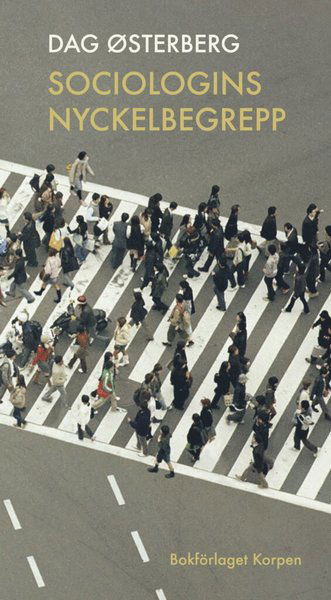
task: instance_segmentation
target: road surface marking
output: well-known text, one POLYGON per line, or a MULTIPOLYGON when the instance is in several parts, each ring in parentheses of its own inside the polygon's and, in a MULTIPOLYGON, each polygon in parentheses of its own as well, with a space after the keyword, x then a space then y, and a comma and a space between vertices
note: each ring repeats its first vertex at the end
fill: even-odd
POLYGON ((28 562, 36 581, 38 587, 45 587, 45 584, 38 567, 35 560, 33 556, 28 556, 27 559, 28 562))
POLYGON ((7 499, 3 501, 13 526, 15 530, 17 530, 22 529, 21 525, 19 521, 10 499, 7 499))
POLYGON ((167 600, 165 595, 162 589, 158 589, 157 591, 156 589, 156 593, 158 600, 167 600))
POLYGON ((330 461, 331 439, 331 432, 319 452, 314 462, 302 484, 297 492, 298 495, 314 499, 317 495, 330 471, 330 461))
POLYGON ((117 501, 120 506, 125 504, 125 501, 123 496, 118 485, 114 475, 111 475, 107 477, 115 497, 117 501))
POLYGON ((149 562, 150 560, 147 553, 139 534, 138 531, 134 531, 132 532, 131 533, 132 537, 135 543, 141 558, 144 563, 149 562))

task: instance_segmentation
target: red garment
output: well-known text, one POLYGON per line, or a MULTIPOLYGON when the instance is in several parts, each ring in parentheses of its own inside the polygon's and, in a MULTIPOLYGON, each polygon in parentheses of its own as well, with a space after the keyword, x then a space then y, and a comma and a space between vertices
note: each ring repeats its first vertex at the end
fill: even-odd
POLYGON ((46 348, 42 345, 38 345, 35 357, 33 358, 32 365, 36 365, 39 361, 43 362, 47 362, 49 357, 51 353, 51 350, 46 348))
POLYGON ((80 346, 84 348, 87 348, 89 344, 89 337, 86 331, 81 333, 78 333, 76 337, 76 343, 80 346))
POLYGON ((109 392, 105 390, 104 390, 102 381, 99 381, 97 390, 97 394, 99 397, 106 398, 109 396, 109 392))

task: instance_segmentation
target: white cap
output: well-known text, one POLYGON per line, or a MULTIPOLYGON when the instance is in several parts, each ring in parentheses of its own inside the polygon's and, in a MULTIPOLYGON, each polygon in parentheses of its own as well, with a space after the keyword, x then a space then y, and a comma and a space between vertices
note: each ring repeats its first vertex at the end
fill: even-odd
POLYGON ((28 320, 28 316, 25 312, 21 312, 22 313, 19 313, 17 318, 19 318, 17 319, 23 323, 27 322, 28 320))

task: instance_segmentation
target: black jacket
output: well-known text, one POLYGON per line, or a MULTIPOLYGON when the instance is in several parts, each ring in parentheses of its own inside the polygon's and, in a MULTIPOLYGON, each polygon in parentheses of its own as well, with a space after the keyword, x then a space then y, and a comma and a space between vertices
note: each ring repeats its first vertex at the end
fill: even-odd
POLYGON ((238 331, 235 335, 233 339, 233 341, 234 345, 238 348, 240 357, 244 357, 245 356, 247 345, 247 331, 245 330, 243 331, 238 331))
POLYGON ((244 384, 238 382, 234 388, 233 403, 237 409, 244 410, 246 407, 246 389, 244 384))
POLYGON ((214 391, 216 392, 216 391, 221 395, 223 395, 228 394, 230 386, 230 377, 228 372, 222 372, 221 374, 219 373, 215 375, 214 379, 217 384, 217 386, 214 391))
POLYGON ((262 237, 268 241, 274 240, 277 236, 277 231, 276 218, 277 217, 268 215, 264 221, 261 230, 261 237, 262 237))
POLYGON ((74 253, 74 249, 68 248, 69 247, 65 247, 60 251, 61 265, 64 273, 67 273, 78 269, 79 265, 74 253))
POLYGON ((212 231, 210 236, 210 240, 208 246, 208 252, 214 256, 218 258, 224 253, 224 235, 222 227, 221 226, 214 230, 212 231))
POLYGON ((229 218, 225 227, 225 231, 224 234, 227 240, 230 240, 231 238, 236 236, 238 232, 238 228, 237 224, 238 220, 238 214, 231 214, 229 218))
POLYGON ((297 229, 293 227, 288 236, 285 245, 286 250, 287 254, 288 254, 292 255, 296 253, 298 249, 298 238, 297 229))
POLYGON ((17 284, 21 284, 25 282, 26 282, 27 278, 25 267, 25 259, 21 256, 17 261, 15 265, 14 271, 8 276, 8 280, 13 278, 15 283, 17 284))
POLYGON ((302 226, 302 237, 304 242, 309 245, 315 244, 317 239, 318 225, 318 218, 313 219, 313 220, 308 217, 308 214, 303 221, 302 226))
POLYGON ((169 208, 166 208, 163 214, 161 223, 159 231, 167 238, 169 238, 170 237, 173 225, 173 216, 169 208))
POLYGON ((196 446, 200 447, 203 445, 203 441, 201 432, 202 428, 193 423, 190 428, 187 435, 187 439, 188 443, 192 446, 196 446))
POLYGON ((209 426, 210 428, 213 423, 213 418, 211 410, 207 407, 203 407, 200 414, 201 420, 203 424, 203 426, 208 428, 209 426))
POLYGON ((311 398, 312 400, 315 396, 318 397, 322 396, 324 390, 326 385, 326 379, 322 377, 321 373, 320 375, 315 378, 313 386, 311 393, 311 398))
POLYGON ((22 240, 24 248, 38 248, 40 245, 40 237, 36 229, 35 222, 31 221, 26 223, 22 229, 20 239, 22 240))
POLYGON ((144 307, 145 303, 143 299, 143 298, 140 299, 135 301, 132 306, 131 309, 130 316, 132 320, 133 320, 135 324, 141 323, 147 315, 147 311, 144 307))
POLYGON ((138 435, 144 436, 144 437, 148 435, 150 427, 150 418, 151 414, 149 408, 145 409, 141 409, 138 411, 134 420, 130 422, 131 427, 133 427, 138 435))
POLYGON ((220 267, 215 271, 215 275, 213 275, 213 279, 215 287, 220 291, 224 291, 226 290, 228 286, 228 282, 229 270, 227 266, 225 267, 220 267))

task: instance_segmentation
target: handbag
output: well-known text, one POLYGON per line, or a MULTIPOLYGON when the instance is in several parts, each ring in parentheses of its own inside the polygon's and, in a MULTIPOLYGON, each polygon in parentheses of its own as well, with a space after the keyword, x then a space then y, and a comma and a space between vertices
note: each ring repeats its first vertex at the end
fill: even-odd
POLYGON ((88 238, 83 242, 83 246, 87 251, 92 252, 94 251, 95 247, 95 242, 92 238, 88 238))
POLYGON ((176 258, 179 252, 179 248, 178 248, 174 245, 172 245, 168 251, 170 258, 176 258))
POLYGON ((228 406, 232 405, 233 398, 233 394, 225 394, 223 398, 224 400, 225 407, 230 407, 228 406))
POLYGON ((56 235, 55 231, 52 232, 49 243, 49 248, 52 248, 60 252, 64 244, 61 232, 58 230, 60 233, 60 239, 58 240, 56 239, 56 235))

